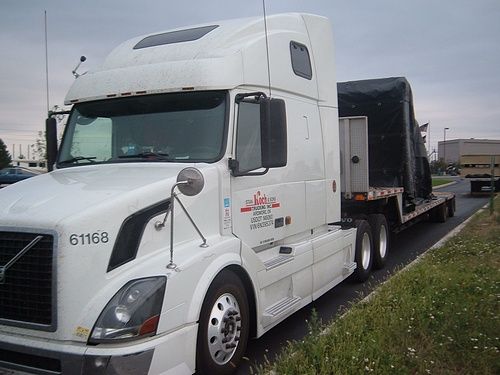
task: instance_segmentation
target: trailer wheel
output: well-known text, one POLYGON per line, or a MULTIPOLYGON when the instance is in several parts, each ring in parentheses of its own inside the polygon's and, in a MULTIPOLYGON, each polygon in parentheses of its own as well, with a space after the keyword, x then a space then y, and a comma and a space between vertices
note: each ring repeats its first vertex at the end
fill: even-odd
POLYGON ((198 331, 196 366, 199 374, 231 374, 238 365, 246 349, 249 332, 249 309, 247 297, 243 284, 236 274, 226 269, 220 273, 212 283, 207 293, 201 309, 198 331))
POLYGON ((389 252, 390 246, 390 233, 387 221, 383 214, 374 214, 369 216, 368 220, 371 228, 373 240, 373 266, 378 269, 384 268, 389 252))
POLYGON ((433 217, 435 222, 443 223, 446 222, 448 215, 448 207, 446 203, 444 203, 434 208, 433 217))
POLYGON ((355 260, 357 264, 357 268, 354 272, 354 276, 357 281, 363 282, 369 277, 372 266, 373 260, 373 244, 372 235, 371 231, 370 226, 367 221, 363 220, 356 221, 357 228, 356 239, 355 260))
POLYGON ((448 215, 449 217, 453 217, 455 215, 456 207, 456 203, 455 198, 453 198, 447 202, 448 215))

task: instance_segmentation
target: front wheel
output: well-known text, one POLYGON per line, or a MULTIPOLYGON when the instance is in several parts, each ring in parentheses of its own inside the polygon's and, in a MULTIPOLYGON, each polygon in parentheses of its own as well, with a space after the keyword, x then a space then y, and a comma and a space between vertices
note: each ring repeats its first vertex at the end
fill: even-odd
POLYGON ((236 369, 246 349, 249 332, 249 310, 247 297, 244 286, 236 274, 226 269, 220 273, 212 283, 205 298, 201 311, 198 330, 197 349, 197 369, 199 374, 230 374, 236 369))

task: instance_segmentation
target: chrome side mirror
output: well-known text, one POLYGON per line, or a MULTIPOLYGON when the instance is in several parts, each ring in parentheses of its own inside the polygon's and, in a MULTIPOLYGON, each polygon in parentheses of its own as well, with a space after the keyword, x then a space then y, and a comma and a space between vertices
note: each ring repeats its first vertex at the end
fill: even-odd
POLYGON ((173 186, 175 187, 176 185, 181 193, 187 196, 194 196, 200 193, 204 186, 204 179, 202 173, 198 169, 191 167, 187 167, 180 171, 177 177, 177 184, 173 186))
POLYGON ((177 182, 171 187, 170 202, 170 207, 162 221, 158 221, 155 223, 155 227, 158 231, 165 227, 165 224, 170 212, 171 217, 170 228, 171 228, 170 239, 170 261, 166 268, 170 269, 174 269, 177 267, 173 260, 174 226, 174 202, 177 201, 181 207, 202 240, 200 247, 208 247, 207 241, 175 192, 176 187, 183 194, 187 196, 194 196, 200 193, 204 186, 204 181, 203 174, 198 169, 191 167, 187 167, 180 171, 177 177, 177 182))

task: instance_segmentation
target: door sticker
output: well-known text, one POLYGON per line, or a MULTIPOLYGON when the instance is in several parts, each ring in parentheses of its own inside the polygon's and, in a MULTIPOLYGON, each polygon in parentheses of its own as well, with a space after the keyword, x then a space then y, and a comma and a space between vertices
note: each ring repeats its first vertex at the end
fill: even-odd
POLYGON ((223 229, 225 230, 227 229, 231 229, 232 225, 231 212, 230 205, 230 198, 226 198, 228 197, 224 198, 224 210, 223 225, 223 229))
POLYGON ((256 230, 269 227, 274 227, 274 218, 273 209, 280 208, 280 204, 276 197, 274 196, 269 197, 259 191, 254 194, 252 199, 247 199, 244 206, 240 208, 240 214, 248 214, 250 217, 249 230, 256 230))

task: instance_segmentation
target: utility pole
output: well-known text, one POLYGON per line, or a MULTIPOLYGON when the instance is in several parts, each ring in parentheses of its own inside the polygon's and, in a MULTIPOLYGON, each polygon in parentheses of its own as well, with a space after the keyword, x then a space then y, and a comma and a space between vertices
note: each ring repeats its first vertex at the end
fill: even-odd
POLYGON ((495 177, 494 179, 495 171, 495 157, 493 154, 491 157, 491 165, 490 163, 491 171, 490 173, 491 177, 491 182, 490 201, 490 215, 493 215, 494 211, 494 206, 495 186, 495 177))
POLYGON ((429 153, 431 149, 431 145, 430 130, 430 121, 428 122, 427 133, 427 139, 428 151, 429 153))

